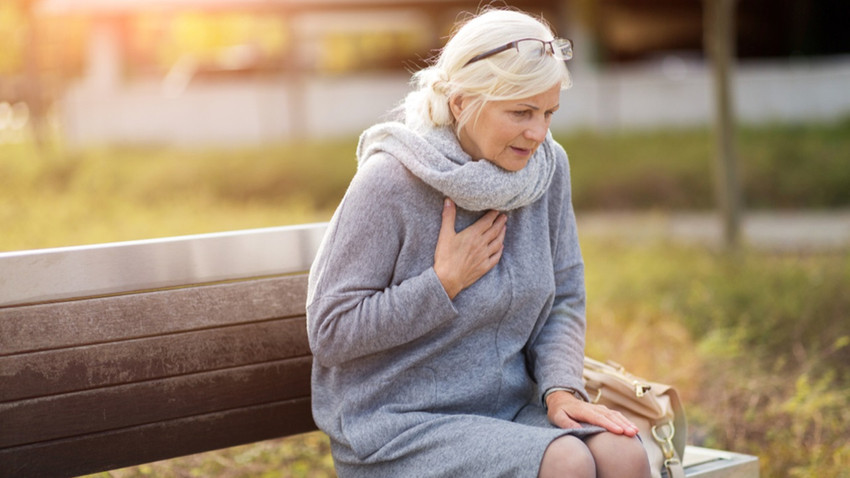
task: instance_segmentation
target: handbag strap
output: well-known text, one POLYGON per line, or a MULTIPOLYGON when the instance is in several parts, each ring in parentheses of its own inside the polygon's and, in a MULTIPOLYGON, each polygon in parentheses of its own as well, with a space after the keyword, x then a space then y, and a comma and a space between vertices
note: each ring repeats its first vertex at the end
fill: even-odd
POLYGON ((674 433, 671 437, 672 443, 679 458, 683 455, 686 443, 687 424, 687 420, 680 398, 676 389, 672 386, 651 382, 652 389, 660 394, 664 394, 669 398, 671 407, 673 411, 673 417, 674 433))
POLYGON ((653 438, 659 445, 664 456, 663 468, 666 472, 667 478, 685 478, 684 470, 680 454, 673 442, 675 434, 675 427, 672 421, 664 423, 653 425, 651 429, 651 433, 653 438))
POLYGON ((685 478, 685 474, 683 466, 681 460, 677 459, 675 461, 665 460, 663 465, 666 472, 667 478, 685 478))

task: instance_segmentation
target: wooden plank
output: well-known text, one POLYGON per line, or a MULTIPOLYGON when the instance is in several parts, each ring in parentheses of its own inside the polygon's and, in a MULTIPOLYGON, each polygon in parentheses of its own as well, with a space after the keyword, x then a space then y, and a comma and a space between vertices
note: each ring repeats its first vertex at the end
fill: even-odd
POLYGON ((0 477, 54 478, 75 476, 134 465, 311 431, 317 429, 312 420, 309 397, 196 416, 165 422, 149 424, 108 432, 11 448, 0 449, 0 477))
POLYGON ((97 345, 0 357, 0 402, 52 395, 103 387, 247 365, 309 355, 305 321, 303 317, 211 329, 97 345))
POLYGON ((310 396, 310 377, 312 357, 303 357, 250 366, 92 390, 48 397, 0 404, 3 432, 0 436, 0 447, 14 446, 140 425, 289 399, 310 396))
POLYGON ((307 274, 213 285, 59 303, 0 309, 0 356, 33 351, 37 351, 131 339, 176 332, 185 331, 292 316, 305 315, 307 274))

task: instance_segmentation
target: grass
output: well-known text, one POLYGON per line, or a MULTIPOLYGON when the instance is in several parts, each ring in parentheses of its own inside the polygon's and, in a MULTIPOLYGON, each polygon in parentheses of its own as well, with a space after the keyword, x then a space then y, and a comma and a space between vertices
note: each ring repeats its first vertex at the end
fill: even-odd
POLYGON ((142 478, 146 477, 185 478, 223 477, 232 478, 330 478, 335 477, 327 436, 318 431, 293 437, 267 441, 209 452, 91 475, 90 478, 142 478))
MULTIPOLYGON (((357 137, 315 142, 302 142, 236 150, 174 150, 166 148, 103 148, 72 151, 56 147, 40 155, 30 144, 0 144, 0 223, 4 227, 0 250, 28 249, 190 234, 308 222, 327 218, 342 196, 356 168, 354 153, 357 137)), ((574 200, 577 210, 708 209, 714 204, 710 134, 706 129, 686 129, 606 134, 587 132, 558 136, 571 156, 574 200)), ((743 129, 739 135, 739 154, 745 204, 751 208, 850 208, 850 118, 830 124, 806 125, 781 125, 743 129)))
MULTIPOLYGON (((713 144, 710 132, 704 128, 607 134, 589 132, 558 136, 571 158, 574 203, 578 209, 712 209, 715 203, 714 194, 713 144)), ((836 208, 850 206, 850 117, 830 124, 784 124, 742 128, 737 136, 737 152, 744 204, 751 209, 836 208)))
MULTIPOLYGON (((618 361, 637 374, 677 385, 685 400, 692 443, 755 454, 761 458, 762 476, 850 476, 850 369, 850 255, 849 251, 777 253, 746 248, 731 256, 702 248, 664 242, 622 243, 607 237, 582 236, 588 291, 588 355, 618 361)), ((0 251, 117 241, 281 225, 328 220, 356 167, 353 155, 356 137, 316 143, 308 142, 229 151, 179 151, 162 148, 101 148, 74 152, 57 147, 40 155, 28 144, 0 145, 0 251)), ((603 135, 589 132, 559 136, 571 156, 575 204, 580 212, 596 209, 706 209, 712 204, 710 135, 701 129, 603 135)), ((824 125, 782 125, 741 130, 739 152, 747 204, 763 208, 847 208, 850 204, 850 120, 824 125)), ((147 476, 178 477, 210 476, 333 477, 326 436, 314 433, 103 473, 98 476, 130 477, 147 476)))
POLYGON ((194 151, 159 148, 107 148, 73 152, 52 151, 39 157, 31 144, 0 145, 0 224, 5 225, 0 250, 28 249, 141 239, 282 225, 326 220, 340 199, 356 167, 353 152, 356 140, 341 140, 336 142, 291 144, 235 151, 194 151))
POLYGON ((584 239, 589 301, 588 354, 613 359, 642 375, 675 384, 683 395, 690 424, 690 443, 759 455, 763 476, 850 476, 850 434, 845 427, 850 415, 850 314, 850 256, 847 252, 780 254, 748 249, 731 256, 699 248, 661 242, 642 246, 584 239))

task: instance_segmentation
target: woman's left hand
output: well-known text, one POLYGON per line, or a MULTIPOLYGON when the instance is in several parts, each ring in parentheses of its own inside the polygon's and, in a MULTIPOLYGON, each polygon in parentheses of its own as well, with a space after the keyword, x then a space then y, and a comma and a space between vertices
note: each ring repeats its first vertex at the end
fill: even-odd
POLYGON ((581 422, 602 427, 613 433, 633 437, 639 432, 638 428, 620 412, 610 409, 603 405, 593 404, 584 401, 565 391, 556 391, 547 396, 548 416, 550 422, 561 428, 581 428, 581 422))

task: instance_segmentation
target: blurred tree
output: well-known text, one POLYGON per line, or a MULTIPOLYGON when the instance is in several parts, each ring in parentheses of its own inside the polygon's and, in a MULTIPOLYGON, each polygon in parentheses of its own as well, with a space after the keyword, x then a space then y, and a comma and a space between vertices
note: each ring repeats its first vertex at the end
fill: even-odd
POLYGON ((734 249, 738 244, 740 239, 740 191, 735 141, 735 123, 733 103, 733 93, 730 79, 733 74, 735 51, 735 24, 734 17, 736 0, 704 0, 705 13, 704 42, 707 56, 712 60, 715 108, 716 187, 717 191, 716 196, 722 219, 726 247, 734 249))
POLYGON ((284 17, 277 15, 263 15, 253 12, 212 12, 196 11, 163 13, 152 11, 141 11, 132 15, 127 22, 126 66, 129 75, 143 74, 163 74, 179 62, 188 60, 196 64, 199 69, 208 73, 212 71, 270 72, 280 70, 293 43, 284 17))
POLYGON ((35 141, 40 150, 44 144, 44 100, 40 72, 39 56, 40 36, 39 27, 35 12, 37 0, 7 0, 0 7, 0 32, 4 38, 11 38, 9 47, 0 58, 0 74, 14 75, 22 72, 24 77, 22 96, 29 109, 29 120, 35 141))
POLYGON ((4 39, 5 48, 0 56, 0 76, 9 76, 22 70, 22 56, 21 49, 24 43, 23 33, 25 33, 21 26, 24 22, 20 6, 13 3, 8 3, 4 2, 0 4, 0 38, 4 39))

